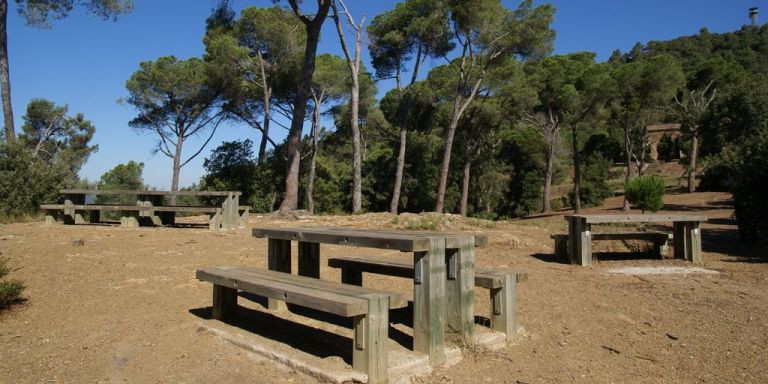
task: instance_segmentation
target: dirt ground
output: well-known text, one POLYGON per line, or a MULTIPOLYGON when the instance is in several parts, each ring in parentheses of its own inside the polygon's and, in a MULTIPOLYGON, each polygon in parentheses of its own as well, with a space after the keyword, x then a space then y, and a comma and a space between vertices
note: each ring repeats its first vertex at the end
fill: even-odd
MULTIPOLYGON (((518 221, 492 223, 448 215, 440 217, 437 229, 482 231, 489 236, 490 244, 477 250, 477 265, 527 271, 530 279, 519 287, 519 320, 526 330, 520 340, 499 351, 467 350, 459 365, 439 369, 416 382, 457 383, 479 382, 508 383, 628 383, 639 382, 662 383, 768 383, 768 268, 763 247, 739 244, 728 195, 712 193, 667 195, 665 210, 702 214, 712 218, 703 228, 704 268, 718 273, 646 275, 608 273, 611 268, 647 266, 691 266, 684 261, 623 257, 614 253, 597 255, 599 261, 587 268, 569 265, 554 257, 550 233, 565 233, 564 213, 518 221)), ((266 240, 250 236, 252 226, 329 225, 401 229, 430 226, 430 216, 369 214, 359 215, 280 218, 252 215, 248 227, 229 232, 212 232, 204 228, 121 228, 111 225, 47 226, 40 222, 0 226, 0 257, 8 258, 14 277, 24 281, 26 302, 0 313, 0 383, 75 383, 98 382, 220 383, 241 382, 266 383, 312 382, 309 378, 260 360, 202 330, 197 323, 206 316, 211 300, 211 285, 194 279, 195 269, 202 266, 244 265, 266 267, 266 240)), ((410 293, 408 280, 385 277, 366 277, 366 285, 410 293)), ((322 246, 323 258, 362 252, 352 247, 322 246)), ((476 305, 479 314, 488 313, 487 293, 478 290, 476 305)), ((321 277, 339 282, 339 271, 323 267, 321 277)), ((621 201, 613 198, 602 210, 616 213, 621 201)), ((597 246, 604 251, 621 251, 621 243, 597 246)), ((276 326, 272 333, 291 333, 295 328, 281 330, 276 326)))

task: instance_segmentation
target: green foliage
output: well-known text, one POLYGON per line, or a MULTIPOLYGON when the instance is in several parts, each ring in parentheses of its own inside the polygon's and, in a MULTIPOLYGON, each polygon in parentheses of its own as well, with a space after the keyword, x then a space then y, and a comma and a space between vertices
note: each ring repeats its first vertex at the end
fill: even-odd
POLYGON ((28 25, 32 25, 44 28, 50 28, 50 19, 58 20, 66 17, 76 4, 85 7, 88 11, 96 16, 106 20, 111 18, 115 19, 123 14, 131 12, 133 8, 133 0, 16 0, 18 13, 24 17, 28 25))
POLYGON ((65 163, 47 163, 40 158, 34 156, 31 150, 15 144, 0 144, 0 215, 12 218, 30 214, 37 211, 40 204, 55 202, 58 196, 58 190, 65 188, 73 184, 75 180, 75 176, 65 163))
POLYGON ((656 175, 645 175, 630 180, 625 186, 626 199, 633 205, 640 209, 644 212, 648 210, 654 212, 660 210, 664 206, 663 198, 665 191, 665 182, 663 177, 656 175))
POLYGON ((137 163, 133 161, 129 161, 127 164, 119 164, 102 175, 98 184, 99 189, 124 190, 144 190, 145 188, 142 177, 144 167, 144 163, 137 163))
POLYGON ((591 136, 590 136, 584 145, 582 152, 583 156, 587 157, 599 153, 601 157, 605 158, 613 163, 622 162, 622 146, 619 141, 605 134, 596 134, 591 136))
POLYGON ((680 158, 680 152, 682 149, 682 145, 679 137, 673 137, 665 133, 661 138, 657 146, 658 159, 664 161, 668 161, 675 160, 680 158))
POLYGON ((55 202, 58 196, 58 190, 73 186, 77 181, 77 173, 92 152, 97 151, 97 146, 89 145, 96 128, 81 114, 67 116, 68 106, 58 106, 51 102, 43 99, 34 99, 28 104, 21 133, 16 142, 0 144, 0 216, 17 217, 31 214, 37 211, 40 204, 55 202))
MULTIPOLYGON (((125 164, 119 164, 102 175, 97 185, 98 189, 109 190, 143 190, 147 188, 143 183, 142 174, 144 167, 144 163, 137 163, 132 160, 125 164)), ((136 205, 136 199, 127 195, 109 196, 111 195, 97 195, 97 202, 101 204, 105 204, 136 205)), ((120 219, 120 212, 115 212, 106 211, 102 213, 102 218, 111 219, 120 219)))
POLYGON ((27 107, 26 113, 23 117, 24 123, 21 133, 18 138, 20 143, 32 151, 32 157, 38 157, 48 163, 56 162, 65 163, 71 168, 72 173, 76 174, 87 160, 90 154, 99 150, 97 145, 90 146, 89 144, 95 132, 95 127, 80 113, 73 116, 67 116, 68 106, 57 106, 53 102, 43 99, 32 99, 27 107))
POLYGON ((203 166, 207 173, 200 180, 200 190, 229 191, 238 191, 242 192, 241 198, 243 202, 251 202, 254 195, 254 183, 256 179, 256 167, 251 140, 224 142, 212 151, 208 158, 204 160, 203 166))
POLYGON ((10 305, 21 301, 21 294, 25 288, 21 282, 17 280, 11 280, 5 279, 5 276, 9 274, 10 270, 7 265, 8 258, 0 258, 0 309, 6 308, 10 305))
MULTIPOLYGON (((610 169, 611 161, 604 157, 601 152, 594 152, 588 155, 584 154, 581 158, 581 179, 580 194, 582 207, 592 207, 602 205, 605 199, 613 195, 613 193, 608 183, 610 176, 610 169)), ((573 206, 574 198, 573 190, 569 194, 569 201, 573 206)))
POLYGON ((722 131, 722 138, 726 143, 718 154, 709 158, 702 184, 712 189, 729 188, 733 195, 735 211, 742 240, 756 242, 768 234, 768 206, 765 202, 765 192, 768 187, 768 75, 756 75, 749 79, 750 86, 724 100, 717 113, 720 117, 719 127, 722 131))
POLYGON ((140 69, 133 73, 125 83, 129 94, 127 101, 137 109, 139 115, 130 121, 129 125, 138 132, 149 132, 158 136, 155 152, 159 152, 174 160, 171 190, 178 190, 178 180, 180 169, 199 154, 211 138, 221 120, 221 112, 217 103, 220 97, 220 91, 214 81, 209 77, 205 62, 196 58, 180 60, 173 56, 165 56, 153 61, 140 62, 140 69), (182 158, 183 143, 192 136, 203 134, 207 130, 211 130, 210 134, 199 149, 186 159, 182 158))

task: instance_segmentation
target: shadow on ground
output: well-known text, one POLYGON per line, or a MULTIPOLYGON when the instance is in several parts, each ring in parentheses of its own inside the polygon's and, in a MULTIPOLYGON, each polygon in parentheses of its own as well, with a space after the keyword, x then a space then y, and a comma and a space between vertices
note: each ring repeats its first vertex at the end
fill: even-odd
MULTIPOLYGON (((335 333, 320 329, 279 317, 279 313, 274 314, 267 311, 267 298, 245 292, 239 292, 239 297, 253 302, 262 306, 265 310, 259 310, 248 308, 238 305, 235 316, 221 321, 227 324, 271 340, 285 344, 309 354, 323 358, 334 356, 339 356, 348 364, 352 365, 352 339, 335 333)), ((353 326, 351 318, 343 317, 288 303, 288 310, 293 314, 330 324, 349 329, 351 334, 353 326)), ((401 324, 412 327, 413 309, 413 303, 409 302, 408 306, 403 308, 390 310, 390 323, 401 324)), ((412 350, 413 344, 412 336, 396 328, 389 326, 389 338, 393 340, 405 348, 412 350)), ((212 319, 212 307, 190 309, 189 313, 206 320, 212 319)))

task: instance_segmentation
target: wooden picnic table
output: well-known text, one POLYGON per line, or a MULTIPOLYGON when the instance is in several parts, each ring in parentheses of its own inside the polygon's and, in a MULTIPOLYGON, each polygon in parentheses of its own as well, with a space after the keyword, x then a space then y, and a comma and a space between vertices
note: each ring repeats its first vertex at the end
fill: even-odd
POLYGON ((703 259, 701 248, 701 238, 700 223, 708 221, 706 216, 679 214, 628 214, 610 215, 573 215, 564 217, 568 222, 568 249, 571 263, 586 266, 591 265, 592 255, 592 237, 591 224, 639 223, 655 223, 672 222, 673 226, 674 258, 684 259, 696 263, 701 263, 703 259))
MULTIPOLYGON (((413 350, 429 355, 430 365, 436 366, 445 362, 445 329, 460 332, 463 338, 471 343, 474 332, 474 293, 475 241, 486 243, 488 238, 481 235, 429 232, 415 232, 334 227, 296 227, 292 228, 254 228, 251 233, 255 238, 268 238, 268 269, 291 273, 291 241, 298 241, 298 274, 318 278, 320 269, 320 244, 330 244, 396 250, 414 253, 414 268, 413 287, 414 293, 413 350)), ((268 305, 270 309, 281 309, 285 304, 277 300, 270 299, 268 305)))
MULTIPOLYGON (((243 217, 247 215, 249 207, 239 207, 239 197, 243 194, 238 191, 169 191, 147 190, 105 190, 83 189, 63 189, 59 191, 64 201, 63 204, 45 204, 40 207, 52 212, 60 210, 65 218, 65 222, 78 223, 86 222, 81 212, 89 212, 89 218, 91 222, 99 222, 101 211, 125 211, 126 215, 120 222, 139 224, 137 218, 147 218, 152 225, 171 224, 175 223, 175 212, 207 213, 211 215, 211 229, 229 229, 237 227, 242 218, 239 212, 243 212, 243 217), (218 206, 169 206, 165 204, 165 198, 170 196, 210 196, 223 198, 222 204, 218 206), (119 205, 89 202, 88 196, 134 196, 136 200, 135 205, 119 205)), ((57 221, 52 216, 50 221, 57 221)))

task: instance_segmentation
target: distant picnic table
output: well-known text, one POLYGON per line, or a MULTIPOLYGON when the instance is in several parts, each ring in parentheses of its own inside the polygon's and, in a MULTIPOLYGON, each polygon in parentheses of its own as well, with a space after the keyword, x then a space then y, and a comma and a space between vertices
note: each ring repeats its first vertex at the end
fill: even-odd
MULTIPOLYGON (((592 260, 592 240, 599 237, 592 233, 592 224, 643 223, 656 223, 671 222, 673 226, 672 238, 674 245, 674 258, 684 259, 696 263, 703 262, 701 247, 701 237, 700 224, 707 221, 707 216, 679 214, 625 214, 615 215, 610 214, 606 215, 573 215, 564 217, 568 222, 568 234, 560 239, 568 242, 565 246, 556 238, 556 250, 566 248, 571 264, 578 264, 584 266, 590 265, 592 260)), ((651 232, 640 232, 636 233, 599 234, 600 240, 615 239, 622 239, 634 236, 641 239, 650 239, 650 235, 661 235, 665 239, 668 234, 651 232)))
POLYGON ((128 227, 170 225, 174 225, 176 213, 180 212, 204 214, 209 214, 209 229, 231 229, 240 226, 249 213, 250 207, 239 205, 239 197, 243 194, 238 191, 176 191, 138 190, 103 190, 81 189, 64 189, 59 191, 61 203, 41 205, 41 209, 46 210, 46 223, 61 223, 68 224, 95 223, 101 222, 101 212, 119 212, 121 226, 128 227), (173 205, 166 205, 165 198, 172 196, 195 196, 216 197, 222 200, 221 205, 201 205, 195 206, 173 205), (95 203, 96 196, 128 196, 135 204, 95 203))

